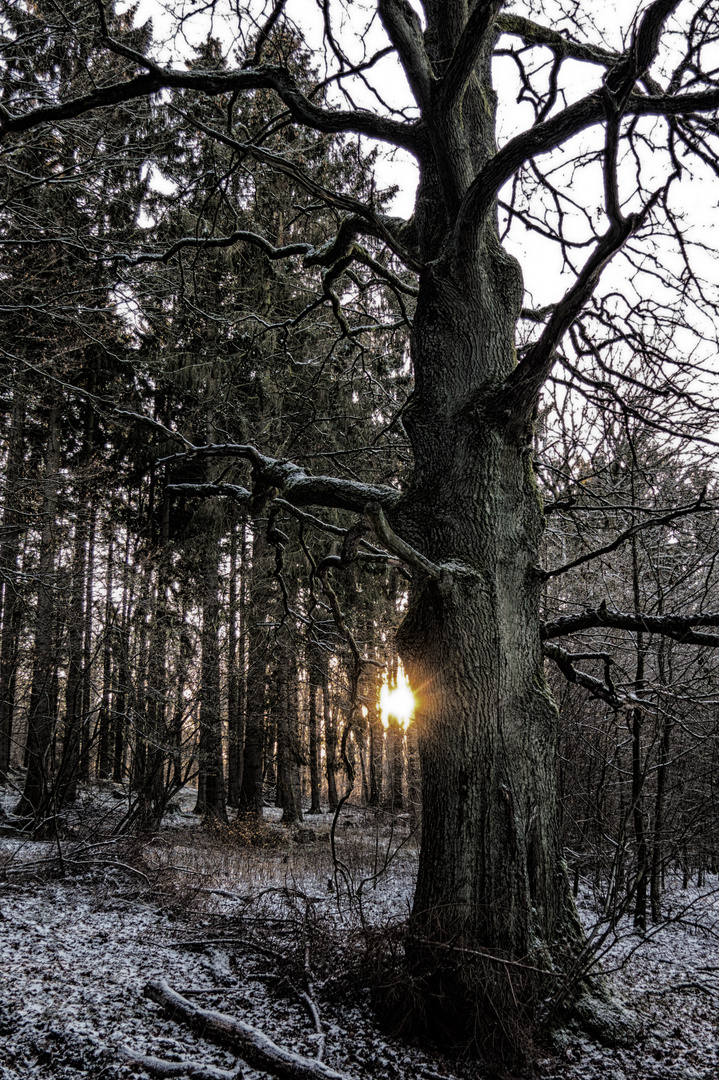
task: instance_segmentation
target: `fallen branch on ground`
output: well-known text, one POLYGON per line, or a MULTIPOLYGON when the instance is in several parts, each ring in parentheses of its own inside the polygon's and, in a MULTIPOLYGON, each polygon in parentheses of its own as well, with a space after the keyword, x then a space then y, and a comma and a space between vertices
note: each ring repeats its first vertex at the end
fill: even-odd
POLYGON ((203 1009, 190 1002, 174 991, 164 981, 152 981, 145 986, 144 994, 167 1010, 174 1019, 180 1019, 204 1037, 230 1047, 249 1065, 256 1069, 268 1072, 282 1080, 349 1080, 347 1075, 338 1072, 319 1061, 310 1059, 279 1046, 260 1030, 236 1018, 211 1010, 203 1009))
POLYGON ((128 1047, 123 1046, 119 1049, 118 1053, 127 1063, 158 1077, 180 1077, 192 1080, 243 1080, 243 1071, 239 1068, 231 1072, 214 1066, 192 1061, 170 1062, 154 1057, 140 1054, 133 1051, 128 1047))

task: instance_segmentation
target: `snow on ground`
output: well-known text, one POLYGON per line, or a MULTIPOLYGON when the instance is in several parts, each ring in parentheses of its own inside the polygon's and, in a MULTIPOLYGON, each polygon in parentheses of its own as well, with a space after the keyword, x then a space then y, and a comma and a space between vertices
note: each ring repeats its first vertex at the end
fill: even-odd
MULTIPOLYGON (((306 990, 304 963, 307 956, 326 1040, 326 1063, 358 1080, 478 1080, 486 1074, 476 1062, 458 1062, 382 1035, 359 974, 363 927, 380 926, 407 915, 416 863, 416 845, 405 819, 394 825, 353 809, 344 813, 337 831, 337 853, 345 868, 337 878, 332 868, 327 817, 309 818, 292 836, 269 817, 263 847, 239 847, 229 834, 219 836, 198 827, 187 793, 159 837, 139 851, 118 842, 91 850, 76 837, 59 841, 66 875, 61 876, 57 845, 0 838, 0 1080, 101 1077, 113 1080, 132 1075, 115 1053, 122 1046, 167 1060, 195 1060, 232 1070, 235 1057, 170 1020, 141 993, 147 981, 161 979, 195 1003, 240 1017, 292 1050, 314 1057, 321 1041, 301 994, 306 990)), ((553 1080, 718 1080, 717 1028, 719 996, 719 952, 714 927, 719 925, 719 882, 711 878, 703 896, 679 890, 672 897, 674 921, 641 941, 624 922, 604 959, 618 993, 635 1011, 641 1024, 638 1040, 630 1049, 602 1049, 578 1034, 568 1037, 559 1053, 538 1062, 536 1074, 553 1080)), ((587 923, 596 917, 589 892, 580 895, 580 910, 587 923)), ((246 1080, 264 1080, 265 1075, 245 1068, 246 1080)))

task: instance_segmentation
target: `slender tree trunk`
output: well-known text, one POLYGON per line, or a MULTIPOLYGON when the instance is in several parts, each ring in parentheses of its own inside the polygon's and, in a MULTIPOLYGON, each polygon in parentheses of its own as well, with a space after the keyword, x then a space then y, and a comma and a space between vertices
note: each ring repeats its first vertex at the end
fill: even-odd
POLYGON ((288 822, 301 822, 303 818, 301 794, 301 767, 304 762, 301 747, 299 724, 299 696, 297 650, 296 640, 292 638, 288 644, 285 669, 286 673, 286 708, 284 712, 286 719, 287 763, 288 767, 286 791, 288 796, 283 806, 283 821, 288 822))
MULTIPOLYGON (((634 926, 641 931, 646 930, 647 890, 649 872, 646 824, 642 806, 642 800, 644 781, 644 770, 642 756, 642 740, 641 736, 644 718, 643 709, 638 706, 632 710, 632 815, 636 846, 636 858, 634 926)), ((637 696, 641 697, 645 687, 645 662, 646 652, 643 632, 638 632, 636 642, 636 664, 634 685, 637 696)), ((632 558, 634 602, 636 611, 641 610, 640 588, 638 554, 636 537, 632 537, 632 558)))
POLYGON ((264 627, 270 599, 270 590, 267 578, 267 542, 259 524, 255 524, 250 582, 248 625, 248 656, 246 721, 244 751, 244 764, 240 802, 240 812, 261 820, 263 805, 263 754, 265 706, 265 689, 268 652, 267 631, 264 627))
POLYGON ((39 819, 46 816, 51 808, 52 796, 52 781, 49 758, 54 734, 54 721, 56 714, 56 684, 57 666, 54 646, 55 600, 54 590, 57 546, 57 506, 60 462, 60 423, 58 405, 52 405, 48 421, 48 431, 42 487, 43 497, 40 556, 37 573, 38 590, 36 607, 32 681, 29 707, 27 748, 28 760, 28 771, 22 795, 16 811, 19 815, 33 814, 39 819))
POLYGON ((239 528, 239 566, 238 561, 238 526, 233 524, 231 528, 228 635, 229 640, 228 655, 228 805, 235 807, 239 806, 240 790, 242 785, 245 699, 245 658, 243 616, 245 562, 245 528, 243 523, 239 528))
POLYGON ((337 778, 337 737, 336 720, 331 707, 329 676, 329 660, 326 653, 322 653, 321 658, 320 674, 323 697, 323 720, 325 743, 325 759, 328 790, 328 805, 331 812, 335 811, 338 805, 337 778))
POLYGON ((408 791, 407 800, 410 817, 410 825, 414 828, 421 819, 421 781, 418 744, 415 725, 411 722, 405 736, 405 741, 407 752, 407 785, 408 791))
POLYGON ((15 394, 8 443, 5 483, 5 499, 2 521, 2 541, 0 545, 0 590, 2 621, 0 636, 0 783, 5 785, 10 767, 15 703, 16 670, 21 614, 21 605, 19 601, 19 561, 21 538, 25 530, 20 510, 19 481, 22 475, 25 419, 25 396, 19 391, 15 394))
POLYGON ((105 582, 106 595, 103 634, 103 668, 102 689, 98 721, 98 750, 97 767, 99 779, 104 780, 110 776, 110 744, 111 730, 110 701, 112 689, 112 643, 114 628, 112 624, 114 611, 113 598, 114 545, 112 532, 107 540, 107 556, 105 582))
POLYGON ((171 765, 168 771, 168 786, 177 792, 184 785, 186 772, 184 760, 184 743, 183 730, 187 705, 185 694, 190 666, 194 652, 193 638, 187 625, 187 614, 183 603, 173 685, 174 699, 174 706, 169 735, 171 759, 171 765))
POLYGON ((375 686, 368 712, 369 742, 369 805, 373 807, 380 807, 382 800, 382 783, 384 740, 384 732, 378 707, 379 682, 375 679, 375 686))
POLYGON ((306 659, 308 674, 308 717, 310 793, 311 802, 309 814, 321 814, 320 765, 320 740, 318 724, 318 712, 317 708, 320 685, 317 650, 312 644, 308 643, 306 654, 306 659))
POLYGON ((130 560, 130 535, 128 530, 125 543, 123 570, 123 584, 122 603, 119 623, 113 635, 113 652, 114 664, 113 687, 112 728, 113 777, 114 782, 121 782, 125 774, 125 762, 128 739, 127 707, 130 688, 130 672, 129 668, 130 640, 131 571, 130 560))
POLYGON ((94 735, 91 725, 92 707, 93 612, 94 590, 95 541, 96 535, 97 510, 94 499, 89 504, 89 524, 84 626, 83 631, 83 655, 81 689, 82 694, 80 738, 80 777, 86 784, 90 778, 90 768, 94 735))
POLYGON ((144 747, 144 766, 137 790, 137 804, 136 827, 141 833, 158 827, 164 813, 166 797, 165 767, 169 751, 166 715, 168 690, 167 681, 167 654, 170 619, 167 594, 170 584, 169 515, 169 498, 165 496, 162 503, 162 520, 157 557, 154 601, 151 605, 151 619, 148 632, 147 677, 144 705, 143 743, 144 747))
POLYGON ((219 621, 220 617, 219 594, 218 558, 217 539, 213 540, 205 554, 205 571, 203 579, 202 634, 202 648, 199 720, 200 726, 198 796, 195 812, 226 822, 227 818, 222 750, 222 729, 220 685, 219 621))
MULTIPOLYGON (((388 773, 387 809, 395 813, 401 812, 404 808, 403 795, 403 763, 402 750, 403 734, 399 719, 390 713, 387 718, 386 745, 386 754, 388 773)), ((388 672, 388 689, 396 690, 398 677, 398 656, 394 647, 390 652, 388 672)))
POLYGON ((71 586, 67 616, 67 671, 65 689, 65 710, 62 759, 55 783, 57 805, 61 806, 75 801, 80 770, 81 732, 83 723, 82 700, 83 666, 83 634, 85 622, 84 606, 86 583, 88 523, 84 507, 80 506, 76 521, 71 572, 71 586))
MULTIPOLYGON (((664 717, 657 772, 657 782, 655 800, 654 826, 652 844, 650 878, 650 906, 652 922, 655 924, 661 921, 663 878, 667 781, 670 765, 671 740, 674 721, 671 711, 667 710, 664 717)), ((660 685, 664 685, 668 682, 665 667, 665 641, 661 640, 658 647, 658 669, 660 685)))
POLYGON ((133 613, 134 630, 130 663, 131 674, 128 715, 130 721, 128 735, 133 747, 131 774, 133 788, 139 792, 146 780, 147 752, 147 699, 151 688, 148 685, 149 658, 148 635, 148 617, 150 613, 150 600, 152 584, 152 568, 144 565, 141 569, 140 591, 136 607, 133 613))

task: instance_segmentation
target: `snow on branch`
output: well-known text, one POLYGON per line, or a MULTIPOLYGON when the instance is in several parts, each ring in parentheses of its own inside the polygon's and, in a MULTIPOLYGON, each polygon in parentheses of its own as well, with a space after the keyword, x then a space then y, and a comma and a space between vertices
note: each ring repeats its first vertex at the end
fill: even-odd
MULTIPOLYGON (((313 476, 292 462, 271 458, 262 454, 252 445, 227 443, 193 446, 184 452, 159 459, 157 465, 169 465, 192 456, 215 457, 231 457, 248 460, 252 468, 253 488, 251 495, 257 498, 274 489, 281 493, 286 500, 296 506, 315 505, 363 513, 368 503, 376 503, 388 510, 397 506, 403 495, 396 489, 328 476, 313 476)), ((219 483, 190 485, 195 492, 215 495, 224 494, 246 500, 250 493, 244 488, 234 489, 235 485, 219 483)), ((188 485, 176 485, 177 489, 187 489, 188 485)))
POLYGON ((543 641, 598 627, 602 627, 667 636, 685 644, 715 647, 719 646, 719 634, 712 634, 694 630, 698 626, 710 626, 719 627, 719 613, 702 613, 690 616, 665 615, 657 616, 639 612, 631 613, 611 612, 607 608, 605 603, 599 607, 541 624, 540 635, 543 641))
POLYGON ((146 997, 160 1005, 175 1019, 179 1019, 204 1037, 228 1046, 253 1068, 267 1072, 283 1080, 348 1080, 347 1075, 333 1069, 322 1062, 304 1057, 276 1044, 261 1030, 229 1015, 196 1006, 173 990, 164 981, 152 981, 145 986, 144 993, 146 997))

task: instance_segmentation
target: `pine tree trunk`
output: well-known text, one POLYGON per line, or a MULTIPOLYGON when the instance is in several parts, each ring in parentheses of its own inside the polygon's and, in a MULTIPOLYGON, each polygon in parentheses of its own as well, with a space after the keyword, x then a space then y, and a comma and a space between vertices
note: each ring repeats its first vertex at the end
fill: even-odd
POLYGON ((323 653, 321 657, 320 675, 323 697, 323 720, 325 744, 325 760, 328 791, 328 803, 330 812, 334 812, 337 808, 339 802, 337 788, 337 737, 336 720, 331 707, 329 676, 329 662, 327 654, 323 653))
POLYGON ((91 714, 93 639, 94 575, 97 509, 93 499, 89 506, 89 524, 84 626, 83 631, 83 655, 81 687, 82 691, 80 742, 80 778, 85 783, 89 782, 92 751, 95 735, 91 727, 91 714))
POLYGON ((85 622, 84 606, 86 585, 88 523, 84 507, 80 507, 76 521, 71 572, 71 587, 67 617, 67 671, 65 689, 65 710, 62 759, 55 783, 57 805, 61 806, 75 801, 80 770, 80 759, 83 717, 82 708, 83 658, 83 634, 85 622))
POLYGON ((265 719, 265 689, 268 654, 267 632, 264 626, 269 605, 270 591, 267 579, 267 542, 261 525, 255 523, 249 590, 247 700, 244 752, 244 764, 240 802, 240 812, 261 820, 263 805, 263 750, 265 719))
POLYGON ((21 606, 19 602, 19 561, 21 538, 25 530, 21 513, 18 483, 22 475, 25 419, 25 396, 18 390, 14 398, 11 424, 8 441, 5 483, 5 497, 2 521, 2 542, 0 546, 0 591, 2 628, 0 632, 0 783, 5 785, 10 767, 15 703, 16 669, 21 616, 21 606))
MULTIPOLYGON (((640 707, 632 709, 632 815, 636 845, 636 868, 634 886, 635 892, 634 915, 634 926, 641 931, 646 930, 647 890, 649 873, 646 825, 642 805, 644 774, 642 758, 642 731, 645 711, 640 707)), ((636 638, 635 692, 640 699, 645 689, 645 661, 646 653, 643 633, 639 632, 636 638)), ((634 602, 636 611, 641 610, 641 605, 638 557, 636 538, 632 536, 632 557, 634 602)))
POLYGON ((131 591, 130 538, 129 530, 126 537, 123 567, 123 588, 120 621, 113 634, 113 667, 112 730, 113 780, 118 783, 124 778, 126 766, 126 753, 128 746, 129 726, 127 720, 127 710, 130 681, 129 659, 130 653, 130 613, 131 591))
POLYGON ((99 780, 107 780, 110 775, 110 746, 111 730, 110 703, 112 688, 112 641, 114 629, 112 625, 114 608, 113 597, 114 544, 112 534, 107 541, 107 554, 105 584, 106 597, 104 619, 102 656, 103 660, 103 670, 102 689, 98 720, 98 745, 97 768, 99 780))
POLYGON ((54 723, 56 715, 57 663, 54 647, 55 607, 54 589, 57 547, 57 507, 60 460, 60 423, 58 405, 53 405, 50 410, 42 487, 43 496, 40 553, 37 574, 38 589, 36 606, 32 680, 29 706, 27 747, 28 771, 22 795, 16 811, 20 815, 34 815, 38 823, 52 810, 52 782, 50 756, 54 735, 54 723))
POLYGON ((212 544, 208 543, 205 555, 205 571, 203 577, 202 622, 202 648, 199 720, 200 726, 198 796, 195 811, 217 820, 226 822, 227 818, 222 747, 222 727, 220 685, 219 625, 220 619, 218 561, 217 539, 212 544))
MULTIPOLYGON (((670 766, 671 739, 674 725, 674 717, 668 709, 664 716, 657 771, 654 822, 652 841, 650 880, 650 906, 652 922, 657 925, 661 920, 663 881, 667 782, 670 766)), ((665 686, 671 681, 666 670, 665 654, 667 650, 666 642, 663 638, 658 644, 658 671, 660 685, 665 686)))
POLYGON ((278 804, 283 809, 282 822, 287 825, 302 821, 300 781, 300 762, 299 729, 296 648, 294 641, 290 640, 285 645, 278 667, 279 687, 277 718, 277 778, 278 804))
POLYGON ((379 692, 379 683, 375 680, 375 687, 368 706, 369 747, 369 806, 376 807, 381 806, 383 785, 382 781, 384 742, 384 732, 378 708, 379 692))
POLYGON ((318 723, 318 712, 317 707, 320 685, 317 650, 312 644, 308 643, 306 651, 306 659, 308 674, 308 720, 309 754, 310 794, 311 801, 309 814, 321 814, 320 767, 320 741, 318 723))
POLYGON ((241 524, 239 535, 239 566, 238 561, 238 528, 234 523, 231 528, 228 631, 229 646, 228 651, 228 805, 236 808, 239 804, 240 792, 242 783, 245 697, 245 657, 243 615, 245 560, 245 526, 241 524))

